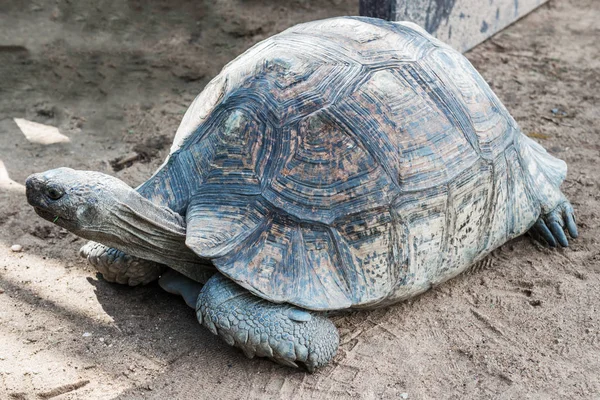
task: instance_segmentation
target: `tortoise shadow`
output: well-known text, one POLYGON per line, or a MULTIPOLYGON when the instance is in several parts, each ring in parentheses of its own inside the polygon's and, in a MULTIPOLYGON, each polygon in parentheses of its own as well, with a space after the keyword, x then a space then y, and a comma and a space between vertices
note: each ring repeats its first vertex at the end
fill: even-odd
POLYGON ((136 398, 140 395, 147 398, 175 398, 181 395, 180 390, 197 393, 198 388, 206 389, 207 382, 211 389, 219 391, 218 384, 223 381, 249 381, 261 373, 266 380, 277 379, 303 381, 307 373, 302 369, 295 370, 276 364, 267 359, 257 358, 251 360, 245 357, 241 350, 228 345, 199 324, 194 310, 187 306, 182 298, 164 291, 156 282, 143 286, 131 287, 105 281, 98 273, 95 279, 88 276, 87 281, 93 286, 96 299, 106 314, 112 318, 120 334, 134 339, 140 345, 131 350, 143 353, 149 358, 159 359, 164 369, 153 376, 151 380, 141 382, 127 389, 115 398, 122 399, 136 398), (188 387, 181 387, 172 381, 172 376, 181 376, 184 373, 188 387), (148 387, 152 388, 150 394, 148 387))

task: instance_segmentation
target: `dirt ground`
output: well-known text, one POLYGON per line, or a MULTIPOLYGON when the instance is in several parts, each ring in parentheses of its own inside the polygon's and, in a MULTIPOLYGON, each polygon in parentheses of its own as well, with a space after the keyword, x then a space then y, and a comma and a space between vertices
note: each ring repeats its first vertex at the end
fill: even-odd
MULTIPOLYGON (((569 164, 569 173, 563 188, 577 211, 580 236, 568 249, 547 250, 525 237, 509 242, 469 272, 411 301, 379 311, 353 313, 334 319, 341 332, 341 348, 333 363, 311 375, 259 359, 249 360, 204 329, 181 299, 163 292, 156 284, 133 288, 106 283, 77 254, 84 241, 40 219, 26 203, 22 187, 0 182, 0 399, 94 399, 291 398, 428 399, 457 398, 600 399, 600 114, 600 3, 596 0, 554 0, 467 54, 527 133, 569 164), (14 243, 23 246, 23 252, 11 252, 14 243)), ((167 0, 4 1, 0 1, 0 157, 13 180, 22 184, 29 174, 60 166, 109 172, 134 185, 143 182, 164 159, 171 139, 187 106, 224 64, 256 42, 300 21, 357 13, 357 0, 296 0, 283 3, 270 0, 171 1, 167 0), (41 145, 29 143, 12 120, 14 116, 52 125, 71 138, 70 144, 41 145), (118 171, 113 170, 111 160, 131 155, 138 160, 118 171)))

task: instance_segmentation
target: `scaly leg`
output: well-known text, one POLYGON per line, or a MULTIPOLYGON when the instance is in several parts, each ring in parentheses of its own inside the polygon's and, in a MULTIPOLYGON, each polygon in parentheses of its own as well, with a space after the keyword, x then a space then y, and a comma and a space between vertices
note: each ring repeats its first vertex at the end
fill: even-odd
POLYGON ((167 268, 165 265, 126 254, 119 250, 101 244, 96 242, 90 241, 80 249, 80 255, 85 258, 101 273, 105 280, 133 286, 146 284, 158 279, 167 268))
POLYGON ((338 331, 332 322, 320 313, 307 311, 288 304, 278 304, 259 298, 220 274, 216 274, 205 284, 198 297, 196 312, 199 322, 208 328, 212 333, 221 337, 230 345, 241 348, 248 357, 267 357, 281 364, 293 367, 303 364, 311 373, 316 368, 327 364, 336 353, 339 343, 338 331))
POLYGON ((537 240, 543 239, 550 247, 557 247, 557 245, 564 247, 568 247, 568 241, 563 229, 566 229, 572 238, 577 238, 578 234, 573 207, 566 199, 551 211, 542 215, 530 230, 530 234, 537 240))

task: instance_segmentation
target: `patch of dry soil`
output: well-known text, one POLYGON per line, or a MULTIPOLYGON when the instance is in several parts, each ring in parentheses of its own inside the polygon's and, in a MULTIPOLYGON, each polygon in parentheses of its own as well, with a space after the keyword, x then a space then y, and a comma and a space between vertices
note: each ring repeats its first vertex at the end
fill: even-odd
MULTIPOLYGON (((501 247, 475 269, 409 302, 375 312, 357 312, 337 318, 343 342, 334 363, 312 375, 282 367, 261 359, 249 360, 198 325, 193 312, 181 300, 153 286, 130 288, 104 282, 76 253, 83 241, 38 218, 26 203, 20 186, 3 184, 0 191, 0 398, 6 399, 325 398, 481 398, 588 399, 600 397, 600 198, 600 119, 598 107, 600 96, 600 2, 593 0, 554 0, 467 55, 509 108, 526 133, 569 164, 569 174, 563 188, 576 209, 581 236, 568 249, 546 250, 524 236, 501 247), (11 252, 13 243, 23 246, 23 252, 11 252)), ((357 13, 357 1, 297 0, 283 3, 270 0, 171 1, 163 0, 39 1, 0 2, 0 156, 13 180, 22 183, 29 174, 59 166, 104 171, 136 185, 148 178, 168 152, 168 144, 187 106, 223 65, 254 43, 300 21, 357 13), (72 142, 46 146, 27 142, 13 121, 14 116, 57 126, 72 142), (110 163, 119 158, 122 169, 115 173, 110 163)))

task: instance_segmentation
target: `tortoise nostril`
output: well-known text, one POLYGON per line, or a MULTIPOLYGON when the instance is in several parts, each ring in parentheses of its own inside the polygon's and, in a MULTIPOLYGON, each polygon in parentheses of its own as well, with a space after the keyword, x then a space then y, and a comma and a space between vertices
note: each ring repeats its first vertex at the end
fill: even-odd
POLYGON ((32 174, 34 175, 30 175, 26 180, 25 184, 26 188, 33 189, 35 186, 39 181, 38 174, 32 174))
POLYGON ((35 174, 28 177, 25 183, 26 189, 26 196, 30 204, 34 204, 33 203, 38 196, 39 185, 40 183, 37 174, 35 174))

